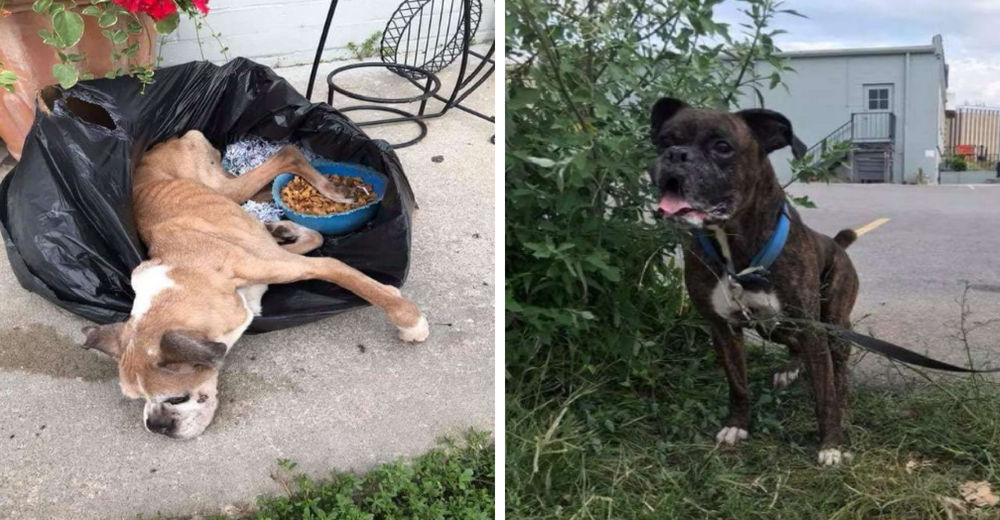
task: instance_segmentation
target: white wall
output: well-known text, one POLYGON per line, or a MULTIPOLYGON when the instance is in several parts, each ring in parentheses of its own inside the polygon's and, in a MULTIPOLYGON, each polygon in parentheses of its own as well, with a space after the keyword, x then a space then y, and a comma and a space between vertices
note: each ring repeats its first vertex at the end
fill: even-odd
MULTIPOLYGON (((224 44, 229 47, 230 58, 239 56, 249 58, 272 67, 312 63, 329 4, 326 0, 209 0, 210 13, 206 19, 211 28, 221 33, 224 44)), ((345 46, 350 42, 359 44, 376 32, 382 31, 402 0, 340 0, 329 34, 324 55, 324 61, 351 57, 345 46)), ((196 36, 195 24, 189 20, 183 20, 179 28, 169 36, 162 52, 164 66, 203 59, 196 36)), ((480 42, 492 41, 494 32, 494 1, 482 0, 482 15, 476 40, 480 42)), ((207 26, 201 29, 203 57, 218 63, 225 61, 219 51, 220 45, 211 38, 207 26)))

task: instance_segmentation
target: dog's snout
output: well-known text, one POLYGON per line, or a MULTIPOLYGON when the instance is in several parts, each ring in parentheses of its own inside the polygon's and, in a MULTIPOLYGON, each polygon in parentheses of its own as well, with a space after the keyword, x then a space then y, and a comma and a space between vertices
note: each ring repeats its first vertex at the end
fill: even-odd
POLYGON ((684 163, 693 160, 693 151, 691 147, 685 146, 670 146, 665 152, 665 158, 672 163, 684 163))
POLYGON ((146 421, 146 426, 149 431, 161 434, 171 434, 175 423, 172 418, 166 417, 150 416, 146 421))

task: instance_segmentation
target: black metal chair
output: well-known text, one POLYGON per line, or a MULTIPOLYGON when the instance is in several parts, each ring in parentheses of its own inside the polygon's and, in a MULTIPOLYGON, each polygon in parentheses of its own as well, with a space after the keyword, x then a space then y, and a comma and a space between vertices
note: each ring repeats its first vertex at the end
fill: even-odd
MULTIPOLYGON (((328 92, 327 102, 332 105, 334 92, 371 104, 346 107, 341 112, 369 110, 387 112, 397 117, 359 122, 359 127, 410 121, 419 126, 419 135, 413 139, 392 145, 395 149, 418 143, 428 133, 425 120, 442 116, 454 107, 491 122, 495 119, 465 106, 461 103, 492 74, 495 68, 495 41, 486 54, 480 54, 470 50, 471 39, 479 24, 482 8, 480 0, 407 0, 402 3, 393 14, 384 30, 380 48, 381 61, 350 64, 333 70, 327 77, 328 92), (402 98, 382 98, 349 91, 336 83, 336 76, 351 69, 383 67, 407 79, 421 91, 419 95, 402 98), (460 58, 459 74, 448 96, 439 94, 442 84, 436 73, 460 58), (421 102, 416 114, 397 107, 383 105, 421 102), (443 103, 439 112, 427 112, 427 101, 432 98, 443 103), (470 55, 480 60, 470 73, 468 68, 470 55)), ((332 0, 330 6, 312 67, 307 93, 310 98, 325 44, 338 1, 332 0)))

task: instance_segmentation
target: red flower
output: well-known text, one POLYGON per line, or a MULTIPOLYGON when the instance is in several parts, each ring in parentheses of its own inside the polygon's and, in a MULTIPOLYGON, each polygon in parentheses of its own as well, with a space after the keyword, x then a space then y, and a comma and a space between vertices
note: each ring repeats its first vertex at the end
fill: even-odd
POLYGON ((157 20, 161 20, 178 11, 173 0, 152 0, 150 5, 146 10, 153 19, 157 20))
POLYGON ((206 15, 209 13, 208 0, 192 0, 192 2, 199 11, 206 15))
POLYGON ((122 6, 129 11, 135 13, 139 13, 143 12, 147 13, 156 20, 161 20, 178 11, 174 0, 114 0, 115 3, 122 6))
POLYGON ((143 0, 114 0, 114 4, 115 3, 122 6, 129 11, 135 13, 144 12, 144 4, 147 3, 143 0))

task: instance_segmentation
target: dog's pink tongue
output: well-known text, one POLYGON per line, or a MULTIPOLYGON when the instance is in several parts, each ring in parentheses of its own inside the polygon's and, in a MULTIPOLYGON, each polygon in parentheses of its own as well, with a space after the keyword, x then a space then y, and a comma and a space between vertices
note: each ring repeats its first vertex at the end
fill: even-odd
POLYGON ((658 208, 663 211, 666 216, 673 215, 685 209, 694 209, 685 200, 675 195, 669 194, 665 194, 661 197, 658 208))

